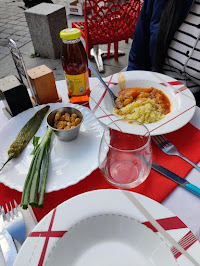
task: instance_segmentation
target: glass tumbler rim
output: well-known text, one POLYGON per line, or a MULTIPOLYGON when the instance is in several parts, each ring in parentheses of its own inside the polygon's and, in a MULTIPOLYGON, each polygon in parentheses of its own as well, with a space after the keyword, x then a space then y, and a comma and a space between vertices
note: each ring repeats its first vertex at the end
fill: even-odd
MULTIPOLYGON (((125 118, 126 119, 118 119, 109 123, 105 128, 103 132, 102 140, 103 138, 108 146, 109 147, 117 151, 120 151, 127 152, 127 153, 139 151, 145 149, 149 144, 151 139, 150 132, 148 128, 143 123, 133 119, 129 119, 125 118), (148 139, 146 143, 142 146, 141 147, 136 149, 124 150, 117 148, 114 147, 107 142, 106 138, 104 138, 105 134, 106 131, 110 129, 110 125, 115 123, 119 121, 124 121, 122 120, 134 121, 138 123, 143 126, 144 126, 144 127, 147 131, 148 135, 148 139)), ((115 128, 114 130, 116 130, 115 128)))

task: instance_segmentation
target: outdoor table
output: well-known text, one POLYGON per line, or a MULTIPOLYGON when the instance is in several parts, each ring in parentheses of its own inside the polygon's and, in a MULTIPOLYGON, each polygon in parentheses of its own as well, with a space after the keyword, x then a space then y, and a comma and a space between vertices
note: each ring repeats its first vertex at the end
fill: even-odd
MULTIPOLYGON (((178 186, 160 203, 173 212, 177 216, 181 219, 200 241, 200 198, 179 186, 178 186)), ((46 194, 45 201, 43 209, 32 208, 35 214, 38 222, 48 213, 59 204, 72 197, 87 191, 99 189, 111 188, 116 189, 106 182, 105 179, 97 168, 95 171, 79 183, 64 189, 46 194), (92 182, 94 175, 96 179, 96 183, 92 182), (91 183, 91 185, 87 185, 91 183)), ((21 192, 11 189, 3 184, 0 184, 0 205, 3 205, 14 199, 19 203, 21 199, 21 192)), ((58 92, 62 97, 63 104, 69 102, 67 92, 67 86, 65 80, 61 80, 56 82, 58 92)), ((186 177, 188 181, 199 187, 200 187, 200 174, 196 169, 192 169, 186 177)), ((196 107, 195 113, 190 123, 196 128, 200 131, 200 108, 196 107)), ((3 106, 3 102, 0 102, 0 130, 9 121, 8 119, 2 110, 3 106)), ((90 78, 90 84, 91 90, 99 83, 98 79, 94 78, 90 78)), ((140 193, 140 190, 133 190, 134 191, 140 193)), ((199 146, 199 142, 195 144, 199 146)), ((156 200, 156 197, 151 197, 156 200)), ((152 194, 146 195, 148 196, 152 194)))

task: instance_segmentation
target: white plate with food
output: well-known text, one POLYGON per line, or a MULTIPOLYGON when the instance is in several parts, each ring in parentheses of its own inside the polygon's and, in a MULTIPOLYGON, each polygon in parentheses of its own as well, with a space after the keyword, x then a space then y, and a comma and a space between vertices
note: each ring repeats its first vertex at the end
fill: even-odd
POLYGON ((127 265, 125 266, 138 265, 146 266, 153 265, 172 265, 187 266, 192 265, 179 251, 164 239, 136 208, 130 199, 133 194, 158 222, 196 261, 200 262, 200 244, 187 226, 177 217, 162 205, 151 199, 137 193, 115 189, 106 189, 87 192, 74 197, 61 204, 44 217, 34 229, 28 237, 19 252, 14 265, 45 265, 49 266, 54 265, 86 266, 95 265, 127 265))
MULTIPOLYGON (((99 122, 89 109, 83 106, 69 103, 51 103, 50 106, 49 112, 57 108, 67 106, 77 108, 83 113, 84 119, 81 125, 80 132, 77 138, 69 142, 60 141, 57 136, 53 133, 51 143, 50 157, 48 179, 46 188, 46 192, 55 191, 75 184, 86 177, 98 167, 98 152, 101 139, 103 132, 103 128, 99 122)), ((0 171, 0 182, 11 188, 13 188, 22 192, 24 184, 30 165, 33 156, 30 155, 33 149, 32 139, 27 146, 19 156, 18 158, 14 158, 0 171)), ((0 166, 7 160, 9 147, 15 139, 18 133, 30 118, 40 109, 46 105, 41 105, 36 107, 26 110, 10 120, 0 131, 0 138, 1 142, 0 153, 0 166)), ((46 131, 47 125, 45 116, 39 129, 35 135, 42 139, 46 131)))
POLYGON ((190 121, 194 114, 196 103, 194 96, 190 90, 180 82, 168 76, 162 74, 146 71, 128 71, 122 73, 115 74, 106 78, 105 81, 116 96, 122 95, 121 103, 123 107, 116 113, 111 97, 101 83, 92 90, 89 103, 91 109, 94 114, 103 124, 107 125, 111 122, 121 118, 135 119, 145 124, 149 130, 151 135, 160 135, 172 132, 182 127, 190 121), (122 84, 125 92, 123 96, 121 88, 122 84), (123 76, 121 84, 118 79, 123 76), (136 93, 138 89, 141 93, 136 93), (151 92, 148 90, 152 87, 151 92), (157 99, 161 96, 161 100, 157 99))

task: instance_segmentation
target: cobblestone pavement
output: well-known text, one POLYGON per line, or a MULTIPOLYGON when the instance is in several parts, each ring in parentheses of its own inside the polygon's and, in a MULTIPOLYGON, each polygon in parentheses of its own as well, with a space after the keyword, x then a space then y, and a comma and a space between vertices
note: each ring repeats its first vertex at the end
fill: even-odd
POLYGON ((9 49, 7 46, 7 41, 10 37, 11 38, 17 42, 18 47, 22 47, 25 44, 31 41, 31 39, 27 25, 24 13, 24 9, 22 9, 24 5, 22 1, 4 0, 1 1, 0 12, 0 59, 4 58, 5 56, 9 54, 9 49))
MULTIPOLYGON (((8 44, 8 40, 13 39, 17 44, 23 56, 27 70, 37 66, 44 64, 53 70, 54 74, 55 80, 59 80, 64 79, 64 76, 62 68, 60 59, 51 59, 39 57, 31 58, 35 53, 24 12, 25 8, 24 2, 21 0, 0 0, 0 78, 11 75, 18 75, 12 58, 9 49, 8 44)), ((124 42, 120 42, 119 48, 125 52, 125 56, 120 56, 118 61, 116 61, 112 58, 104 60, 104 66, 105 72, 101 74, 104 77, 114 73, 118 72, 126 66, 128 61, 128 55, 130 48, 131 41, 127 44, 124 42)), ((85 17, 80 16, 67 15, 68 27, 71 27, 71 21, 83 21, 85 17)), ((65 5, 66 1, 64 0, 53 0, 54 4, 65 5)), ((104 45, 103 49, 107 47, 104 45)), ((94 64, 95 68, 96 66, 95 62, 94 64)))

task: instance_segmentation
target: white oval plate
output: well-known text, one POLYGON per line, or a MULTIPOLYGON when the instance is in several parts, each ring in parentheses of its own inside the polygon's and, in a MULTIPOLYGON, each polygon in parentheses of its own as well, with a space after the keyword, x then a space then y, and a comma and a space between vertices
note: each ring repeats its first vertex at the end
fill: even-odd
MULTIPOLYGON (((171 112, 162 119, 154 123, 146 124, 146 125, 149 130, 151 135, 159 135, 169 133, 174 131, 182 127, 189 122, 194 114, 195 110, 196 102, 194 97, 191 91, 180 82, 168 76, 162 74, 146 71, 129 71, 123 72, 126 82, 126 88, 141 87, 146 88, 150 87, 154 87, 164 92, 169 99, 171 103, 171 112)), ((92 91, 90 97, 89 104, 91 109, 94 114, 100 121, 106 125, 120 118, 113 111, 113 106, 111 98, 109 94, 100 82, 92 91)), ((109 87, 114 93, 117 96, 120 89, 118 83, 117 74, 113 75, 105 79, 109 87)))
MULTIPOLYGON (((80 110, 84 116, 84 120, 81 126, 79 136, 74 140, 70 142, 66 142, 60 141, 54 133, 52 137, 51 148, 49 170, 46 192, 55 191, 75 184, 86 177, 98 167, 98 153, 100 142, 103 132, 103 128, 96 118, 88 108, 78 105, 67 103, 51 103, 49 112, 54 109, 64 106, 72 106, 80 110)), ((0 173, 0 181, 9 187, 22 192, 24 184, 33 155, 30 155, 33 149, 32 139, 28 145, 20 155, 19 157, 10 161, 3 169, 0 173)), ((10 120, 0 131, 0 138, 1 142, 0 151, 0 166, 7 160, 9 147, 15 139, 17 134, 29 119, 34 115, 37 110, 41 109, 45 105, 41 105, 36 107, 26 110, 10 120)), ((46 131, 46 116, 35 136, 43 137, 46 131)))
MULTIPOLYGON (((91 251, 91 249, 87 249, 87 243, 93 250, 94 246, 90 240, 98 244, 97 238, 101 237, 100 232, 103 232, 104 239, 108 240, 107 244, 115 238, 123 238, 125 245, 129 242, 127 248, 135 249, 127 238, 128 231, 131 231, 136 224, 128 225, 126 221, 119 220, 119 217, 127 217, 151 228, 151 225, 138 210, 129 199, 132 193, 147 210, 167 232, 200 263, 200 244, 195 237, 183 222, 170 211, 159 203, 144 196, 133 192, 114 189, 102 189, 81 194, 70 199, 59 205, 42 219, 27 238, 19 252, 14 265, 16 266, 27 265, 31 266, 40 265, 62 265, 62 261, 67 261, 66 256, 70 250, 67 250, 68 245, 73 244, 70 248, 76 259, 81 258, 81 254, 87 255, 85 251, 91 251), (82 236, 82 229, 80 235, 76 229, 79 223, 84 223, 87 229, 82 236), (73 243, 76 237, 81 240, 80 247, 85 249, 79 252, 79 247, 74 248, 73 243), (91 227, 91 234, 86 242, 84 247, 85 238, 91 227), (112 237, 109 230, 114 230, 117 235, 112 237), (95 222, 99 225, 96 233, 92 230, 96 228, 95 222), (112 215, 111 220, 106 220, 107 215, 112 215), (108 231, 106 235, 105 233, 106 227, 108 231), (113 226, 108 225, 111 221, 113 226), (87 220, 93 221, 89 224, 87 220), (102 222, 102 229, 99 223, 102 222), (97 220, 93 219, 96 215, 97 220), (125 238, 122 237, 125 233, 125 238), (98 218, 102 216, 101 220, 98 218)), ((158 239, 159 233, 156 233, 155 239, 164 246, 164 256, 168 255, 169 248, 177 261, 179 266, 193 266, 190 262, 173 247, 172 247, 163 240, 158 239), (165 250, 167 244, 169 246, 168 251, 165 250)), ((146 238, 143 241, 145 247, 151 233, 145 233, 146 238)), ((175 263, 167 265, 177 265, 171 256, 168 258, 175 263)), ((76 264, 66 263, 63 265, 76 265, 80 266, 82 264, 76 264)), ((134 265, 132 261, 126 265, 134 265)), ((164 261, 159 265, 164 265, 164 261)), ((93 264, 98 266, 98 262, 93 264)), ((140 224, 138 227, 142 228, 140 224)), ((155 244, 154 239, 152 242, 155 244)))

